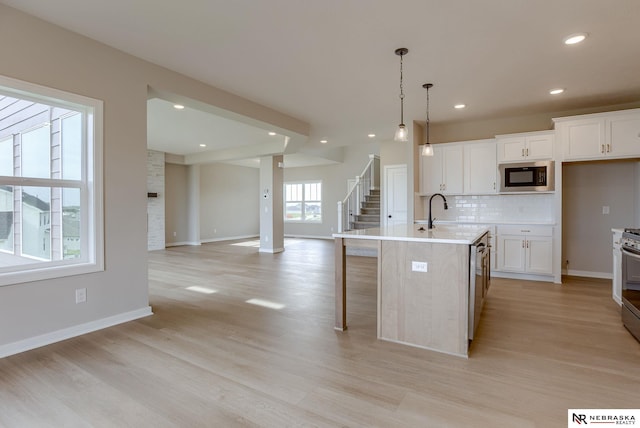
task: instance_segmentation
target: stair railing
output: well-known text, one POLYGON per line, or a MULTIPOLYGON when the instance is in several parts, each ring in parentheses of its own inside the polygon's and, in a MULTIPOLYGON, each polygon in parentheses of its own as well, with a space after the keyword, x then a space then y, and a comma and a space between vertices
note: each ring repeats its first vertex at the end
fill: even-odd
POLYGON ((360 214, 362 203, 365 199, 365 196, 369 194, 371 189, 380 189, 380 159, 378 155, 370 154, 368 163, 361 174, 355 178, 355 182, 349 191, 344 200, 337 203, 338 207, 338 234, 350 230, 355 217, 360 214))

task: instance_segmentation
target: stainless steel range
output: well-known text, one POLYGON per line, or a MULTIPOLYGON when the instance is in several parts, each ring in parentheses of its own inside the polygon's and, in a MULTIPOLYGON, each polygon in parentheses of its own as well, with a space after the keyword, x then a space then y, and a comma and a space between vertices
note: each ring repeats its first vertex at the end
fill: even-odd
POLYGON ((622 255, 622 321, 626 328, 640 341, 640 229, 625 229, 621 239, 622 255))

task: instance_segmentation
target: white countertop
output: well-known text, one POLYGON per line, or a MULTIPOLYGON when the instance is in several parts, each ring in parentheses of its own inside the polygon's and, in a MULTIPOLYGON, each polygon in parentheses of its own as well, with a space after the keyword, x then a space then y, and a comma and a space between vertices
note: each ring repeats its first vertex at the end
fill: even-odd
POLYGON ((389 227, 384 227, 368 229, 359 229, 346 232, 333 234, 334 238, 368 239, 375 240, 391 240, 457 244, 472 244, 489 231, 486 227, 479 225, 436 225, 435 229, 427 230, 424 225, 416 224, 408 224, 389 227), (425 229, 423 231, 419 230, 421 228, 425 229))

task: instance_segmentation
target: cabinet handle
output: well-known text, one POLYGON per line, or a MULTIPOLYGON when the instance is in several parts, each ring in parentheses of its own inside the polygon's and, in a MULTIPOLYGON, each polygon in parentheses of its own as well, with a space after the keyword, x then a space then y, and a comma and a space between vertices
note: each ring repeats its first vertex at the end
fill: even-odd
POLYGON ((523 239, 522 244, 522 248, 525 248, 525 242, 523 239))
POLYGON ((523 148, 521 152, 522 152, 522 157, 526 156, 525 155, 525 149, 523 148))
POLYGON ((496 190, 496 182, 494 182, 493 185, 493 190, 496 190))
POLYGON ((529 248, 530 241, 526 241, 526 248, 529 248))
POLYGON ((526 151, 526 155, 528 158, 529 154, 529 150, 527 147, 526 151))
POLYGON ((604 155, 605 151, 605 146, 603 143, 601 146, 601 153, 603 153, 604 155))
POLYGON ((611 148, 610 144, 605 145, 607 146, 607 153, 610 153, 611 152, 611 148))

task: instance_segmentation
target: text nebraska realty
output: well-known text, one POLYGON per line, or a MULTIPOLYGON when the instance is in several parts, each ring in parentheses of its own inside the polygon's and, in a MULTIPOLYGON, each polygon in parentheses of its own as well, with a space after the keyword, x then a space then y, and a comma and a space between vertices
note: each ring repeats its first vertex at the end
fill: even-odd
POLYGON ((589 415, 587 420, 587 415, 573 413, 573 421, 579 424, 584 423, 584 424, 593 423, 599 423, 623 425, 635 425, 636 421, 635 416, 631 415, 589 415))

